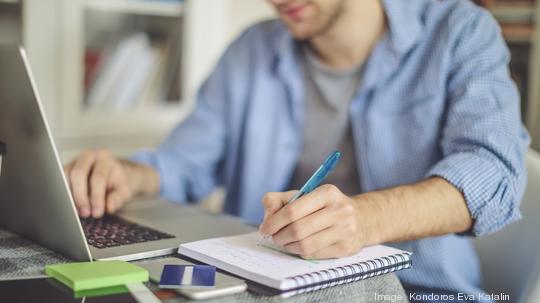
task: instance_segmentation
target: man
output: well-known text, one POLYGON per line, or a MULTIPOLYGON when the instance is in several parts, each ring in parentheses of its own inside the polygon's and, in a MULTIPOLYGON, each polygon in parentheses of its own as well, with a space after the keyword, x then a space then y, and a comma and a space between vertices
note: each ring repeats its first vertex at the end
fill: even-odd
POLYGON ((177 127, 157 151, 138 154, 131 161, 118 159, 106 152, 86 152, 65 168, 80 215, 98 217, 115 211, 134 194, 159 194, 174 201, 198 201, 219 185, 226 186, 227 192, 224 210, 260 225, 260 231, 291 252, 306 258, 335 258, 357 253, 363 246, 389 242, 398 247, 414 252, 414 269, 397 273, 414 300, 430 300, 425 294, 481 293, 479 265, 469 237, 491 233, 520 218, 519 205, 525 182, 524 154, 529 142, 519 118, 519 97, 508 71, 509 54, 496 23, 487 12, 467 1, 408 0, 269 0, 279 14, 281 21, 270 21, 252 27, 230 46, 199 92, 196 109, 186 121, 177 127), (330 152, 336 149, 343 152, 343 160, 324 185, 294 203, 284 206, 294 192, 285 190, 299 188, 330 152))

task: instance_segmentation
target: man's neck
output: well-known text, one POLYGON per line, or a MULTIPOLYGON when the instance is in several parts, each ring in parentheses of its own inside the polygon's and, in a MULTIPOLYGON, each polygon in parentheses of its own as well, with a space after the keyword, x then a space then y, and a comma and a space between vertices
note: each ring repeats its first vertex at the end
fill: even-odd
POLYGON ((384 32, 386 25, 385 16, 381 0, 351 0, 346 2, 344 9, 338 20, 328 29, 324 32, 308 40, 308 44, 311 49, 323 63, 333 69, 339 70, 348 69, 363 64, 366 59, 384 32))

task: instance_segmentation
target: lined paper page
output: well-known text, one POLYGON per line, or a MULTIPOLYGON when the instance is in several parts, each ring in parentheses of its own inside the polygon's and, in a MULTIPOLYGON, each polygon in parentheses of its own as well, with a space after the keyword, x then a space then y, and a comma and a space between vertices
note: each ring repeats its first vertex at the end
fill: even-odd
POLYGON ((295 276, 344 266, 402 253, 404 251, 385 246, 378 246, 366 247, 359 253, 353 256, 337 259, 315 260, 307 260, 279 251, 276 247, 260 246, 256 244, 259 238, 258 232, 243 235, 203 240, 180 245, 179 253, 203 262, 208 263, 246 278, 266 285, 271 287, 283 289, 288 287, 282 283, 285 279, 295 276))

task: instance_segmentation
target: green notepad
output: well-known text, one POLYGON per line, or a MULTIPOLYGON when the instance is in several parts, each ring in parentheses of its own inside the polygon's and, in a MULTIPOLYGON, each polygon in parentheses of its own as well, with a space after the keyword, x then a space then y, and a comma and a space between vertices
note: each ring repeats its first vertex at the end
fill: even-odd
POLYGON ((118 286, 138 282, 146 282, 149 278, 148 272, 142 268, 124 261, 98 261, 94 262, 86 262, 63 264, 46 266, 45 270, 47 275, 53 277, 72 289, 76 292, 118 286))
POLYGON ((84 297, 88 297, 89 298, 91 297, 110 296, 114 295, 119 294, 129 293, 129 289, 125 285, 121 285, 119 286, 115 286, 111 287, 103 288, 88 290, 78 291, 74 292, 74 298, 76 299, 80 299, 84 297))

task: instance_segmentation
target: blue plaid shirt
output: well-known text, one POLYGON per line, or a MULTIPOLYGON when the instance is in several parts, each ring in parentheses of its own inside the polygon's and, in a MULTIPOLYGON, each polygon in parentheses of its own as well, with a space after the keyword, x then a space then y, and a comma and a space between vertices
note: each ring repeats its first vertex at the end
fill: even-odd
MULTIPOLYGON (((419 294, 423 292, 480 293, 481 289, 478 261, 469 237, 491 233, 520 218, 519 206, 526 181, 524 154, 530 140, 520 121, 519 96, 508 70, 509 54, 499 28, 489 13, 467 1, 453 0, 385 0, 384 4, 388 22, 388 29, 365 64, 363 80, 349 109, 362 191, 366 192, 419 181, 430 176, 441 176, 462 191, 475 224, 469 233, 435 237, 393 245, 413 252, 414 268, 398 274, 407 290, 419 294)), ((239 216, 258 225, 264 216, 261 198, 266 192, 287 190, 301 151, 304 85, 299 59, 298 44, 280 21, 269 21, 251 27, 229 47, 199 92, 197 105, 191 116, 177 127, 156 151, 140 153, 133 158, 156 168, 161 175, 161 195, 173 201, 199 201, 218 186, 226 186, 227 192, 224 209, 227 213, 239 216)))

